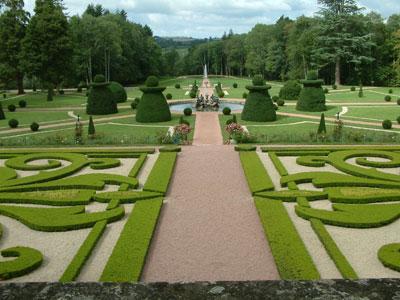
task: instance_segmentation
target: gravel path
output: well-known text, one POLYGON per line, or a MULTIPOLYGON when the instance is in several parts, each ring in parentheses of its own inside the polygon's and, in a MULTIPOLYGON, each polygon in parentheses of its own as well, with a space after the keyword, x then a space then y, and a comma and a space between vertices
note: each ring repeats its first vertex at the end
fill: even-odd
POLYGON ((223 139, 219 123, 218 112, 203 112, 196 114, 196 122, 195 127, 196 129, 194 134, 193 145, 223 145, 223 139))

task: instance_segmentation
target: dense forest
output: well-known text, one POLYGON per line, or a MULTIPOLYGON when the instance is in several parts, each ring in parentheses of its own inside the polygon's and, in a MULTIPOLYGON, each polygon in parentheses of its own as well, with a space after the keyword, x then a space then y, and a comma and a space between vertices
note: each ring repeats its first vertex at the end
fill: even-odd
POLYGON ((24 10, 24 0, 0 0, 0 88, 17 88, 22 94, 24 87, 41 87, 49 89, 76 86, 81 82, 89 84, 96 74, 103 74, 107 79, 127 84, 142 82, 148 75, 171 76, 202 73, 202 66, 206 63, 211 74, 242 76, 262 74, 269 80, 280 80, 304 78, 309 69, 318 70, 321 77, 329 84, 400 85, 400 14, 395 14, 386 19, 374 12, 367 13, 353 0, 318 0, 320 8, 313 17, 302 16, 293 20, 283 16, 274 24, 257 24, 248 34, 235 34, 231 31, 220 38, 213 38, 201 40, 182 40, 181 45, 172 39, 156 39, 148 26, 135 23, 129 20, 125 11, 121 10, 112 12, 99 5, 89 5, 82 15, 67 16, 62 0, 37 0, 33 15, 24 10), (186 43, 189 48, 182 52, 182 46, 186 43))

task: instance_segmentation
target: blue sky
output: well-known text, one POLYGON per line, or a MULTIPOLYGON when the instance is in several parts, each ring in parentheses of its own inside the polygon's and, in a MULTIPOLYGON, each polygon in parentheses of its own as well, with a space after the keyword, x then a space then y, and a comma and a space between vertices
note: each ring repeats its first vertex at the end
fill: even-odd
MULTIPOLYGON (((195 1, 191 0, 105 0, 101 1, 71 0, 63 0, 69 15, 81 14, 89 3, 98 3, 111 10, 122 9, 127 11, 130 20, 143 24, 148 24, 158 36, 189 36, 202 38, 211 36, 218 37, 231 28, 236 33, 248 32, 256 23, 274 23, 282 14, 294 18, 304 14, 310 16, 318 10, 317 0, 199 0, 195 1)), ((360 0, 359 4, 368 11, 373 10, 387 17, 395 13, 400 13, 400 0, 360 0)), ((34 6, 34 0, 26 0, 25 3, 28 10, 32 11, 34 6)))

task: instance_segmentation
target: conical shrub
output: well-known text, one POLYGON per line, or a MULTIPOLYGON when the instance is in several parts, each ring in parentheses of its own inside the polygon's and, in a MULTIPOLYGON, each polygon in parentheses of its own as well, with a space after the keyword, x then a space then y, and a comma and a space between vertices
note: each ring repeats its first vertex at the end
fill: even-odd
POLYGON ((277 118, 275 109, 272 101, 268 91, 272 86, 266 85, 265 81, 261 75, 258 75, 253 78, 253 85, 246 86, 246 89, 249 90, 242 114, 241 115, 242 120, 248 121, 261 122, 269 122, 276 121, 277 118))
POLYGON ((150 76, 146 81, 146 86, 139 88, 143 93, 142 97, 139 103, 137 109, 136 118, 136 122, 147 123, 166 122, 171 120, 171 114, 170 109, 165 97, 162 92, 167 88, 165 87, 160 87, 159 84, 158 78, 154 76, 150 76))
POLYGON ((86 111, 88 115, 103 115, 114 114, 118 112, 117 104, 111 91, 108 87, 109 83, 107 83, 103 75, 96 75, 94 81, 91 85, 90 90, 88 94, 88 99, 86 111))
POLYGON ((88 131, 88 135, 92 137, 95 135, 95 129, 93 119, 91 115, 89 119, 88 131))
POLYGON ((321 134, 326 134, 327 130, 326 131, 325 116, 323 112, 321 115, 320 123, 319 125, 318 132, 316 133, 321 134))
POLYGON ((324 91, 322 87, 323 80, 318 79, 318 75, 316 71, 311 71, 307 76, 307 80, 302 80, 303 88, 300 93, 299 99, 297 103, 296 109, 300 111, 317 112, 322 111, 326 111, 326 99, 324 91))

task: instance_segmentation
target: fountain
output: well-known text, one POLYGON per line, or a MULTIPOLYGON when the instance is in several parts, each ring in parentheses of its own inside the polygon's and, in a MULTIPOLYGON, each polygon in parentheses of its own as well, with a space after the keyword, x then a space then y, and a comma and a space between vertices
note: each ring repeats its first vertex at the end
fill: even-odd
POLYGON ((196 110, 199 111, 217 111, 219 110, 220 102, 219 98, 213 95, 213 88, 210 86, 208 78, 208 73, 207 66, 205 63, 204 67, 203 80, 202 87, 200 90, 200 94, 197 98, 195 105, 196 110))

